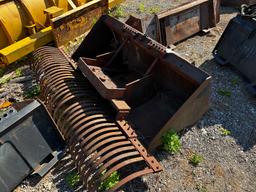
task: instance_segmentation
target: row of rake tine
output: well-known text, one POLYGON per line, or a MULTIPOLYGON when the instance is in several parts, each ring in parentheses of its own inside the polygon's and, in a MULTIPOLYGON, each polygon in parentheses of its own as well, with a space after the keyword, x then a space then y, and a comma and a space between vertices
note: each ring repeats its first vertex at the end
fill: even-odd
POLYGON ((150 156, 136 138, 129 138, 115 120, 112 109, 99 95, 86 78, 76 71, 60 50, 52 47, 41 47, 33 54, 34 62, 32 67, 40 81, 41 93, 40 97, 46 106, 52 117, 56 123, 69 148, 72 158, 75 163, 85 190, 91 192, 98 191, 101 183, 113 173, 137 164, 143 164, 144 168, 127 175, 122 179, 110 191, 115 191, 123 185, 133 179, 140 176, 157 171, 161 171, 161 167, 154 158, 150 156), (154 164, 154 169, 151 165, 154 164))

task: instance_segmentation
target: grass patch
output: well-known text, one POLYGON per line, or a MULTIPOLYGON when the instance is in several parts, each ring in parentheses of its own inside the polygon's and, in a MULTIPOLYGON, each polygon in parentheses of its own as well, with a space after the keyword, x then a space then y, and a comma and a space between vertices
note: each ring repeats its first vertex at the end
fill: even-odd
POLYGON ((40 93, 40 87, 41 86, 37 85, 33 87, 29 90, 29 91, 25 93, 25 98, 28 98, 26 99, 30 98, 34 98, 34 97, 39 95, 40 93))
POLYGON ((71 172, 73 173, 69 173, 66 177, 65 179, 67 184, 68 184, 69 187, 73 188, 77 186, 78 186, 79 180, 80 182, 80 177, 78 173, 76 172, 71 172))
POLYGON ((228 130, 222 127, 223 128, 220 128, 221 135, 226 136, 230 135, 231 133, 232 132, 228 130))
POLYGON ((140 13, 145 13, 146 11, 146 9, 145 4, 141 3, 140 3, 138 7, 139 14, 140 13))
POLYGON ((13 78, 10 76, 6 76, 8 77, 2 77, 0 80, 0 85, 2 85, 7 83, 13 78))
POLYGON ((232 85, 235 86, 239 84, 239 80, 241 80, 237 77, 236 77, 232 79, 231 82, 232 85))
POLYGON ((222 96, 231 97, 232 94, 231 91, 223 89, 219 89, 217 92, 218 94, 222 96))
POLYGON ((149 10, 149 13, 152 14, 156 14, 160 12, 160 8, 156 6, 155 7, 151 7, 149 10))
MULTIPOLYGON (((114 172, 100 184, 99 190, 101 191, 105 191, 110 189, 116 185, 120 180, 120 176, 118 172, 116 171, 114 172)), ((106 172, 102 173, 104 175, 105 173, 106 172)))
POLYGON ((197 185, 196 189, 197 189, 198 192, 207 192, 207 188, 205 186, 197 185))
POLYGON ((118 6, 110 10, 109 15, 116 18, 121 18, 126 16, 125 13, 124 9, 122 8, 124 7, 118 6))
POLYGON ((192 154, 189 160, 189 161, 192 165, 197 166, 203 161, 203 156, 202 156, 199 154, 193 153, 195 154, 192 154))
POLYGON ((171 131, 168 131, 167 133, 162 136, 162 140, 163 148, 164 150, 172 153, 176 153, 180 151, 181 149, 181 144, 179 135, 175 132, 171 131))
POLYGON ((22 76, 22 72, 21 68, 17 68, 15 71, 15 76, 17 77, 21 77, 22 76))

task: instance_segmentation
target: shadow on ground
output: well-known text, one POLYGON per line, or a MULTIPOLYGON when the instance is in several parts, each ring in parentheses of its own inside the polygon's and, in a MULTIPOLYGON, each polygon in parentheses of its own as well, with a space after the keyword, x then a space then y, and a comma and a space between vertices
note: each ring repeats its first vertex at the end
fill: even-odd
POLYGON ((212 94, 211 99, 212 105, 209 111, 203 119, 204 127, 213 126, 217 124, 222 125, 224 128, 229 130, 236 141, 245 151, 251 149, 256 143, 256 128, 255 130, 256 120, 255 118, 256 114, 256 103, 255 99, 248 92, 246 87, 247 83, 240 73, 238 72, 230 66, 220 66, 213 59, 205 61, 200 67, 201 69, 212 75, 213 79, 212 88, 212 94), (231 94, 229 96, 221 95, 220 90, 223 90, 231 94))
POLYGON ((68 184, 69 181, 68 177, 77 173, 78 173, 74 163, 71 158, 70 155, 68 155, 62 159, 55 167, 52 172, 53 176, 54 175, 53 179, 53 183, 55 183, 56 187, 56 188, 61 189, 58 191, 63 192, 61 191, 70 192, 81 192, 83 191, 81 182, 79 182, 74 186, 70 186, 70 184, 68 184))

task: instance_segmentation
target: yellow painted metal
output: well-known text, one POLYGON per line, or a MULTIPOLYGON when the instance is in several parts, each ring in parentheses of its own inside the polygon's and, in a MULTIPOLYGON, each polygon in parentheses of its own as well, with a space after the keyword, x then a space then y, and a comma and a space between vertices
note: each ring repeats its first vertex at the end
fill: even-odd
POLYGON ((125 1, 123 0, 109 0, 109 8, 112 8, 125 1))
POLYGON ((64 10, 61 8, 54 6, 51 7, 46 9, 45 8, 44 13, 46 13, 48 15, 49 19, 60 16, 61 15, 64 13, 64 10))
POLYGON ((73 0, 73 2, 77 5, 75 6, 80 6, 90 1, 84 0, 73 0))
MULTIPOLYGON (((20 58, 26 55, 31 52, 35 49, 53 40, 51 32, 51 27, 49 27, 49 19, 60 15, 61 12, 67 12, 72 10, 79 6, 80 6, 91 1, 92 0, 0 0, 0 63, 9 64, 16 61, 20 58)), ((109 9, 124 1, 122 0, 109 0, 109 9)))
POLYGON ((49 43, 49 42, 53 41, 52 28, 50 27, 46 27, 48 28, 43 29, 37 33, 21 40, 1 50, 0 51, 0 67, 5 67, 6 64, 12 63, 16 61, 20 58, 30 53, 36 49, 44 45, 49 43))
POLYGON ((72 9, 72 8, 68 2, 67 0, 55 0, 55 6, 56 6, 63 9, 64 11, 65 12, 66 12, 72 9))
POLYGON ((36 0, 36 3, 35 0, 21 0, 21 2, 24 7, 24 8, 32 21, 36 24, 38 28, 42 28, 46 26, 47 17, 45 13, 44 15, 44 10, 52 6, 54 6, 53 2, 45 0, 36 0))
POLYGON ((10 1, 0 5, 0 26, 1 24, 0 31, 0 49, 5 47, 15 42, 16 41, 26 37, 25 29, 24 26, 28 24, 28 21, 26 17, 25 12, 21 9, 19 9, 19 5, 17 4, 13 1, 10 1))

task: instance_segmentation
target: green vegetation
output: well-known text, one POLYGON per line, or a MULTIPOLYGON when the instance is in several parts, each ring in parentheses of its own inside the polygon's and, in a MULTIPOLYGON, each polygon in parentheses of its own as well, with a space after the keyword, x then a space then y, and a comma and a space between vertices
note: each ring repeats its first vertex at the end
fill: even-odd
POLYGON ((145 13, 146 10, 145 5, 144 3, 140 3, 138 7, 139 14, 140 13, 145 13))
POLYGON ((151 7, 149 10, 149 13, 152 14, 157 14, 160 10, 160 8, 156 6, 155 7, 151 7))
POLYGON ((0 85, 2 85, 7 83, 13 78, 10 76, 5 76, 7 77, 2 77, 0 80, 0 85))
POLYGON ((116 18, 120 18, 125 17, 125 12, 123 8, 124 7, 118 6, 110 10, 109 15, 116 18))
POLYGON ((192 165, 196 166, 200 164, 203 160, 203 157, 199 154, 193 153, 190 158, 189 161, 192 165))
POLYGON ((207 192, 207 188, 204 186, 198 185, 196 188, 198 192, 207 192))
POLYGON ((223 136, 226 136, 231 134, 231 131, 228 130, 222 127, 221 129, 220 127, 220 131, 223 136))
POLYGON ((231 82, 232 85, 235 86, 239 84, 239 79, 240 78, 236 77, 232 79, 231 82))
POLYGON ((22 76, 22 72, 21 68, 17 68, 15 71, 16 78, 17 77, 21 77, 22 76))
POLYGON ((25 94, 25 98, 32 98, 39 95, 40 93, 40 87, 41 86, 37 85, 33 87, 26 93, 25 94))
POLYGON ((78 186, 79 180, 80 182, 80 177, 78 173, 77 172, 73 172, 69 174, 68 174, 65 179, 69 187, 73 188, 77 186, 78 186))
POLYGON ((180 151, 181 149, 181 144, 179 135, 176 132, 170 131, 168 132, 162 136, 162 139, 163 149, 167 151, 172 153, 176 153, 180 151))
POLYGON ((232 93, 231 95, 231 91, 223 89, 219 89, 217 92, 218 94, 222 96, 231 97, 232 93))
MULTIPOLYGON (((116 171, 114 172, 107 178, 102 182, 99 188, 100 191, 105 191, 110 189, 116 185, 120 180, 120 176, 118 172, 116 171)), ((102 173, 104 175, 105 173, 106 172, 102 173)))

